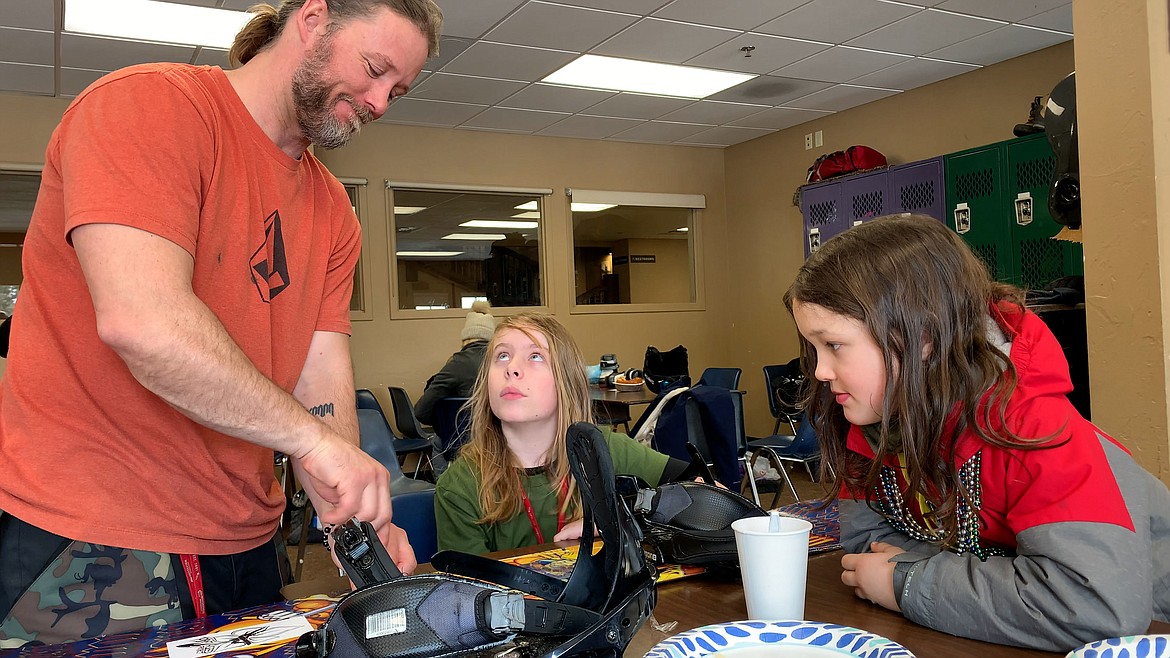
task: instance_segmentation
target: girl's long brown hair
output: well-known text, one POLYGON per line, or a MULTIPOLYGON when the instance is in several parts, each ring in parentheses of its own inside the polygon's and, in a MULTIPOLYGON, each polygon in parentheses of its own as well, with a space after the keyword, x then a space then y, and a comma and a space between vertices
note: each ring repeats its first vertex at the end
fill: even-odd
POLYGON ((970 429, 989 444, 1007 447, 1033 447, 1043 439, 1021 438, 1005 428, 1006 405, 1017 385, 1017 372, 1009 358, 994 345, 988 331, 989 306, 1004 301, 1023 306, 1021 290, 992 280, 985 265, 955 233, 938 220, 917 214, 882 217, 853 228, 826 242, 802 267, 783 298, 790 313, 795 303, 812 304, 863 322, 884 354, 886 379, 876 458, 872 463, 845 449, 849 424, 826 382, 815 381, 817 358, 814 346, 802 338, 802 364, 808 381, 807 418, 813 422, 821 442, 823 480, 831 493, 845 487, 856 496, 863 492, 872 508, 884 458, 904 451, 908 488, 902 499, 913 500, 921 493, 935 506, 926 521, 940 530, 940 544, 953 546, 958 533, 956 511, 960 496, 970 503, 972 494, 959 480, 953 438, 970 429), (901 447, 890 445, 890 424, 896 425, 901 447))
MULTIPOLYGON (((433 0, 327 0, 329 15, 337 24, 352 18, 368 16, 379 7, 387 8, 410 20, 428 39, 429 56, 437 56, 442 20, 442 12, 433 0)), ((262 3, 251 6, 248 11, 254 15, 236 36, 229 52, 230 61, 237 66, 246 63, 276 39, 284 28, 290 16, 304 5, 305 0, 283 0, 278 8, 262 3)))
POLYGON ((525 313, 506 318, 497 327, 487 347, 469 403, 471 424, 469 440, 460 451, 460 459, 468 459, 479 478, 480 503, 483 515, 479 522, 485 524, 503 522, 520 513, 522 494, 520 472, 521 468, 507 444, 499 420, 491 410, 487 382, 495 351, 502 333, 509 329, 518 329, 539 345, 538 334, 543 335, 549 343, 548 359, 557 391, 557 429, 546 471, 554 490, 559 490, 564 482, 573 493, 561 505, 570 521, 582 516, 579 496, 569 470, 565 440, 567 430, 574 422, 593 422, 592 405, 584 361, 576 343, 566 328, 551 315, 525 313))

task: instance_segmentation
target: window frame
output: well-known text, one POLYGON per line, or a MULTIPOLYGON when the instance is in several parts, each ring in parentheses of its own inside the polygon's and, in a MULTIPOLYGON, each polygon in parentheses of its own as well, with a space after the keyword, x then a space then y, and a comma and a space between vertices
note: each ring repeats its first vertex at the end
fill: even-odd
POLYGON ((337 177, 346 189, 354 189, 355 211, 361 230, 362 241, 359 259, 355 266, 355 279, 360 280, 361 288, 359 299, 360 309, 350 309, 350 321, 374 321, 374 315, 372 310, 370 293, 373 279, 371 269, 371 244, 369 238, 369 226, 367 218, 368 198, 368 180, 364 178, 357 178, 337 177))
POLYGON ((424 310, 400 308, 398 272, 396 216, 394 212, 394 191, 436 192, 510 195, 529 195, 536 198, 541 215, 538 230, 538 254, 540 270, 540 305, 492 307, 493 314, 497 316, 511 315, 524 312, 552 313, 549 259, 547 201, 554 191, 550 188, 529 188, 450 183, 406 182, 386 179, 384 187, 387 231, 388 263, 387 272, 389 291, 390 319, 466 318, 468 310, 453 306, 447 309, 430 309, 424 310))
POLYGON ((702 240, 702 214, 706 207, 705 194, 654 193, 600 190, 591 190, 567 188, 565 192, 564 211, 569 219, 567 223, 567 251, 569 291, 569 313, 573 315, 694 311, 706 311, 702 240), (611 203, 628 206, 667 207, 685 208, 692 211, 688 233, 688 244, 692 267, 692 284, 694 292, 694 301, 688 302, 638 303, 620 304, 578 304, 573 282, 575 278, 576 258, 575 229, 571 204, 574 200, 578 202, 611 203))

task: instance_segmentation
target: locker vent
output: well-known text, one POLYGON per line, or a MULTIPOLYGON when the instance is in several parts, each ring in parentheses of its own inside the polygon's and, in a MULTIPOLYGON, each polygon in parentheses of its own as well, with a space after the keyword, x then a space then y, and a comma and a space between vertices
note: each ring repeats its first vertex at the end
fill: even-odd
POLYGON ((1037 190, 1047 189, 1051 182, 1055 166, 1055 156, 1049 156, 1035 159, 1018 161, 1015 167, 1016 191, 1037 190))
POLYGON ((994 172, 991 168, 982 170, 957 174, 955 182, 958 201, 965 201, 973 199, 991 197, 995 192, 994 172))
POLYGON ((1000 269, 998 263, 996 244, 977 244, 975 245, 969 245, 977 256, 982 260, 987 267, 992 278, 996 279, 1000 279, 1000 269))
POLYGON ((870 192, 856 195, 852 197, 852 203, 853 219, 867 219, 880 216, 885 214, 884 207, 884 193, 880 190, 870 192))
POLYGON ((1020 254, 1021 285, 1026 288, 1033 289, 1045 289, 1054 280, 1066 275, 1064 268, 1064 244, 1058 241, 1050 239, 1028 239, 1019 243, 1020 254))
POLYGON ((935 204, 935 185, 933 181, 923 181, 906 185, 899 190, 901 208, 910 212, 929 209, 935 204))
POLYGON ((831 224, 836 220, 837 214, 836 204, 835 200, 828 200, 823 202, 810 204, 808 211, 809 222, 810 226, 825 226, 831 224))

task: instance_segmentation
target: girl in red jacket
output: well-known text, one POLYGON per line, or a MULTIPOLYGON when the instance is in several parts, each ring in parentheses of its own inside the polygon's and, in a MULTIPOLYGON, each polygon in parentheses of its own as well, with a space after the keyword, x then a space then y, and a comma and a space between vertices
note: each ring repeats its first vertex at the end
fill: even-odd
POLYGON ((1140 467, 1123 447, 1078 414, 1066 397, 1072 387, 1062 349, 1044 323, 1024 306, 1021 291, 989 279, 986 268, 959 237, 939 221, 923 216, 892 216, 868 222, 831 239, 804 264, 784 298, 802 337, 804 367, 813 382, 808 409, 822 442, 824 478, 840 496, 843 582, 862 597, 934 629, 990 642, 1062 651, 1102 638, 1146 632, 1151 619, 1170 620, 1170 496, 1165 485, 1140 467))

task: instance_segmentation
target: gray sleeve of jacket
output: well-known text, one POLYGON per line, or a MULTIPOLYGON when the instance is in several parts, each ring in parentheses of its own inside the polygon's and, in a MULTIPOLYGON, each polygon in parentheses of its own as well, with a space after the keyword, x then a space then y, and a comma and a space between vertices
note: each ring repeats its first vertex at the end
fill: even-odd
POLYGON ((931 544, 915 540, 892 527, 885 518, 870 508, 865 501, 848 499, 839 499, 839 511, 841 542, 842 548, 849 553, 869 552, 870 543, 878 541, 888 543, 923 556, 928 556, 939 552, 939 548, 931 544))
POLYGON ((452 373, 454 366, 455 356, 452 356, 438 373, 432 376, 427 382, 424 392, 415 405, 415 414, 419 421, 428 425, 434 425, 434 407, 441 398, 456 396, 458 385, 455 377, 452 373))
POLYGON ((1021 531, 1017 536, 1017 554, 1013 557, 992 557, 982 562, 971 554, 959 555, 946 551, 904 567, 899 601, 904 615, 915 622, 959 636, 1062 653, 1086 643, 1106 638, 1146 632, 1153 612, 1154 548, 1151 538, 1150 505, 1166 505, 1165 497, 1150 482, 1154 479, 1116 446, 1104 441, 1111 466, 1124 494, 1136 531, 1112 524, 1087 522, 1066 522, 1041 525, 1021 531))

